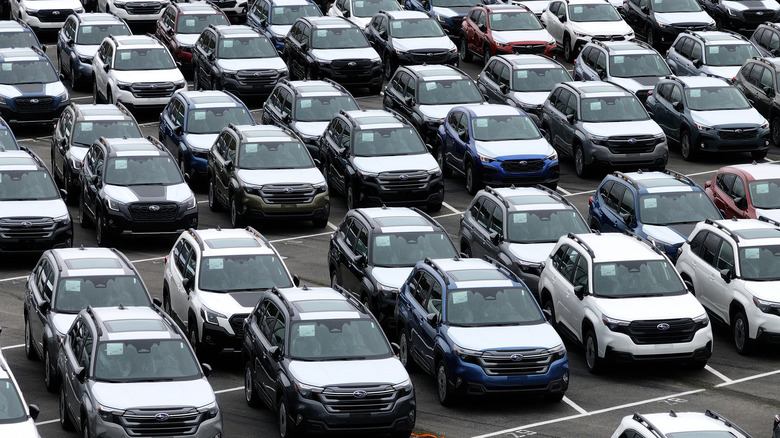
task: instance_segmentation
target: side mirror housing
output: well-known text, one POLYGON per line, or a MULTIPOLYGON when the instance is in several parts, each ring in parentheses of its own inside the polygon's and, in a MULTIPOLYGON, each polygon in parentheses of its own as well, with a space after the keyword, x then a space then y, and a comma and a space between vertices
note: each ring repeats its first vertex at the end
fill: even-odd
POLYGON ((161 308, 163 306, 163 302, 158 298, 154 297, 156 298, 153 298, 153 304, 156 306, 161 308))
POLYGON ((67 190, 63 189, 60 189, 60 193, 61 197, 63 200, 67 199, 68 194, 67 190))
POLYGON ((182 285, 185 290, 188 294, 191 292, 192 288, 191 279, 189 278, 184 278, 182 281, 182 285))
POLYGON ((176 126, 174 129, 174 133, 179 136, 183 135, 184 131, 184 128, 181 126, 176 126))
POLYGON ((500 91, 504 94, 508 93, 509 89, 509 86, 506 84, 500 84, 499 87, 500 91))
POLYGON ((111 71, 110 70, 111 68, 109 64, 104 64, 103 68, 105 72, 111 71))
POLYGON ((38 406, 34 404, 30 404, 29 403, 28 408, 30 415, 30 416, 34 421, 39 416, 40 410, 38 406))
POLYGON ((576 118, 574 114, 570 114, 566 116, 568 123, 573 124, 576 122, 576 118))
POLYGON ((358 255, 355 259, 355 263, 360 267, 362 267, 366 266, 366 256, 361 254, 362 255, 358 255))
POLYGON ((565 15, 562 15, 558 17, 561 22, 563 23, 567 21, 567 19, 565 15))
POLYGON ((173 29, 169 28, 166 31, 166 32, 169 36, 173 36, 174 34, 174 33, 173 29))
POLYGON ((631 227, 635 225, 633 215, 632 215, 628 213, 621 213, 620 216, 623 221, 627 226, 631 227))
POLYGON ((649 13, 649 7, 647 6, 643 6, 642 8, 641 6, 641 11, 644 13, 649 13))
POLYGON ((695 59, 694 58, 693 63, 696 68, 700 68, 703 64, 703 61, 700 59, 695 59))
POLYGON ((306 43, 302 43, 300 46, 300 50, 303 51, 307 51, 308 49, 308 44, 306 43))
POLYGON ((733 278, 732 271, 729 269, 721 269, 719 272, 721 277, 726 283, 730 283, 731 279, 733 278))
POLYGON ((675 110, 680 111, 682 108, 682 103, 679 101, 672 103, 672 106, 675 110))
POLYGON ((297 288, 300 284, 300 277, 296 274, 294 275, 293 276, 293 283, 297 288))
POLYGON ((262 19, 259 21, 259 25, 262 27, 266 27, 267 25, 267 19, 262 19))
POLYGON ((282 116, 282 120, 283 122, 288 124, 292 122, 292 118, 290 114, 285 114, 282 116))
POLYGON ((227 171, 231 171, 233 169, 233 165, 232 161, 226 161, 224 165, 224 166, 227 171))
POLYGON ((42 313, 48 313, 51 307, 51 306, 50 302, 46 301, 44 301, 39 304, 39 308, 42 313))
POLYGON ((426 320, 431 326, 435 326, 438 325, 439 318, 437 314, 433 313, 428 313, 426 316, 426 320))
POLYGON ((349 10, 345 10, 344 12, 343 10, 343 16, 344 18, 348 18, 352 15, 351 14, 349 10))
POLYGON ((736 197, 738 198, 734 198, 734 202, 738 209, 745 210, 747 207, 747 202, 746 198, 742 197, 736 197))
POLYGON ((485 32, 487 31, 487 27, 486 24, 480 24, 479 26, 479 30, 483 32, 485 32))
POLYGON ((762 91, 769 97, 773 97, 775 94, 774 90, 770 87, 766 86, 762 88, 762 91))
POLYGON ((575 286, 573 290, 576 297, 581 300, 584 299, 585 292, 584 287, 585 286, 580 285, 576 286, 575 286))
POLYGON ((72 39, 68 39, 66 43, 69 46, 73 46, 74 44, 74 40, 72 39))
POLYGON ((414 104, 414 98, 410 96, 408 96, 404 98, 404 102, 406 105, 413 106, 414 104))
POLYGON ((491 243, 495 244, 493 245, 498 245, 501 243, 502 239, 498 232, 491 232, 489 236, 491 243))
POLYGON ((209 364, 205 363, 202 363, 201 365, 204 376, 208 378, 211 374, 212 372, 212 368, 209 364))
POLYGON ((464 141, 464 142, 469 140, 469 135, 468 131, 459 131, 458 134, 458 138, 459 136, 460 140, 464 141))
POLYGON ((86 380, 86 373, 87 371, 85 367, 79 367, 75 369, 74 368, 75 374, 75 376, 78 381, 82 383, 86 380))
POLYGON ((278 360, 281 356, 281 351, 279 347, 277 346, 271 346, 268 351, 270 356, 275 360, 278 360))

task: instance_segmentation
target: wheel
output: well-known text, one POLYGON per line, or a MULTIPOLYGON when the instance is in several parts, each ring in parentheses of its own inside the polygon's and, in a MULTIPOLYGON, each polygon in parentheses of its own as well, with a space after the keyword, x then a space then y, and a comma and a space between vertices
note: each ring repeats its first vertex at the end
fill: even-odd
POLYGON ((758 161, 762 160, 767 156, 768 150, 762 150, 760 151, 755 151, 751 152, 752 159, 756 161, 758 161))
POLYGON ((32 336, 31 329, 27 316, 25 314, 24 323, 25 330, 24 345, 25 355, 28 359, 33 360, 39 359, 38 358, 37 354, 32 344, 33 342, 32 336))
POLYGON ((97 86, 97 82, 93 74, 93 101, 95 104, 99 104, 103 103, 98 90, 97 86))
POLYGON ((772 141, 776 147, 780 147, 780 116, 774 116, 771 121, 771 125, 770 129, 772 141))
POLYGON ((294 426, 292 419, 290 416, 288 407, 289 405, 287 401, 286 396, 282 395, 279 401, 278 410, 278 415, 280 438, 293 438, 297 435, 294 426))
POLYGON ((467 163, 465 170, 465 184, 467 192, 471 195, 475 195, 480 189, 480 185, 476 178, 474 172, 472 163, 467 163))
POLYGON ((442 207, 443 203, 444 202, 435 202, 433 203, 429 203, 426 208, 429 213, 436 213, 440 211, 442 207))
POLYGON ((723 31, 724 29, 723 19, 719 16, 714 18, 716 29, 719 31, 723 31))
POLYGON ((556 326, 555 311, 553 302, 550 296, 546 295, 543 299, 542 308, 545 314, 549 314, 549 316, 545 315, 549 318, 550 324, 554 327, 556 326))
POLYGON ((595 218, 591 218, 590 220, 590 224, 589 226, 591 230, 601 231, 600 230, 601 226, 599 222, 595 218))
POLYGON ((656 39, 655 34, 652 28, 648 27, 646 31, 646 41, 651 47, 655 47, 656 45, 656 39))
POLYGON ((361 296, 360 300, 363 305, 368 309, 370 313, 375 315, 376 317, 376 313, 367 294, 363 293, 361 296))
POLYGON ((82 228, 86 228, 91 225, 91 221, 86 216, 85 197, 86 197, 83 193, 79 200, 79 223, 82 228))
POLYGON ((552 145, 552 135, 549 127, 546 123, 542 125, 542 130, 544 134, 543 136, 546 141, 551 145, 552 145))
MULTIPOLYGON (((187 175, 188 175, 188 172, 186 168, 186 162, 184 161, 184 157, 180 154, 179 154, 177 162, 178 162, 178 166, 182 176, 187 175)), ((192 183, 192 175, 189 175, 190 179, 190 185, 194 185, 192 183)))
POLYGON ((402 365, 405 367, 407 371, 411 371, 415 368, 415 364, 414 360, 410 357, 409 352, 409 348, 407 336, 405 328, 401 328, 402 331, 399 337, 399 359, 402 365))
POLYGON ((586 365, 590 373, 595 374, 601 371, 603 367, 603 359, 598 356, 598 343, 596 335, 593 329, 588 329, 585 335, 584 341, 586 365))
POLYGON ((51 362, 50 356, 48 352, 48 347, 44 345, 43 351, 44 373, 44 380, 45 386, 48 392, 52 393, 56 393, 59 386, 58 383, 57 374, 55 370, 53 370, 54 365, 51 362))
POLYGON ((327 227, 328 223, 328 217, 323 217, 325 218, 317 218, 312 220, 312 223, 315 228, 323 228, 327 227))
POLYGON ((584 153, 583 149, 581 145, 575 145, 574 157, 575 171, 579 177, 584 177, 588 175, 589 171, 588 167, 585 162, 584 153))
POLYGON ((61 387, 59 397, 59 421, 60 425, 63 430, 69 431, 74 429, 74 427, 66 408, 65 399, 65 395, 66 391, 64 387, 61 387))
POLYGON ((748 355, 752 353, 754 341, 749 336, 749 325, 748 320, 743 310, 739 310, 732 319, 732 326, 733 338, 737 352, 742 355, 748 355))
POLYGON ((445 159, 445 155, 444 146, 441 140, 437 136, 435 142, 436 161, 440 168, 442 172, 443 177, 447 178, 452 176, 452 169, 446 164, 445 159))
POLYGON ((63 65, 62 55, 60 51, 58 49, 56 54, 58 61, 59 73, 60 75, 65 76, 64 63, 63 65))
POLYGON ((252 375, 251 364, 249 360, 245 364, 245 369, 244 390, 245 400, 248 406, 255 408, 260 406, 260 402, 259 398, 257 394, 252 375))
POLYGON ((79 187, 72 179, 70 169, 65 169, 65 175, 63 175, 65 189, 67 192, 66 202, 70 205, 74 204, 78 201, 79 197, 78 195, 79 187))
POLYGON ((172 313, 171 301, 169 289, 168 289, 167 285, 164 285, 163 292, 163 308, 164 312, 170 316, 172 313))
POLYGON ((681 153, 685 161, 689 161, 693 160, 696 154, 696 148, 691 146, 690 132, 684 131, 681 136, 680 141, 680 147, 681 153))
POLYGON ((210 89, 213 90, 222 90, 222 85, 218 78, 213 78, 211 81, 210 85, 210 89))
POLYGON ((444 406, 452 406, 455 402, 456 396, 454 388, 450 385, 447 371, 443 360, 440 360, 437 365, 436 373, 437 393, 440 403, 444 406))
POLYGON ((567 33, 564 37, 563 42, 564 58, 569 62, 573 62, 574 58, 574 49, 571 45, 571 39, 570 37, 567 33))
POLYGON ((340 284, 336 271, 334 270, 331 274, 331 287, 335 287, 336 285, 340 285, 340 284))
POLYGON ((346 196, 347 210, 351 210, 359 206, 359 202, 355 196, 360 196, 354 192, 355 190, 352 184, 347 183, 346 196))
POLYGON ((461 247, 461 251, 467 258, 471 258, 472 257, 472 253, 469 245, 467 244, 462 244, 461 247))
POLYGON ((484 65, 487 65, 491 57, 491 49, 489 45, 485 45, 483 49, 483 61, 484 65))
POLYGON ((112 93, 110 87, 108 87, 106 91, 106 102, 104 103, 110 104, 114 104, 112 93))
POLYGON ((98 246, 104 247, 108 247, 111 243, 112 239, 111 232, 107 228, 106 222, 105 218, 103 214, 98 214, 96 222, 96 237, 98 246))
POLYGON ((193 66, 193 88, 196 92, 197 91, 201 90, 201 84, 200 75, 197 67, 193 66))
POLYGON ((239 209, 238 201, 235 196, 232 196, 230 200, 230 214, 231 226, 234 228, 243 228, 244 220, 243 215, 239 209))
POLYGON ((392 59, 393 58, 388 55, 385 60, 384 69, 384 75, 385 79, 390 80, 397 67, 396 63, 394 63, 392 59))
POLYGON ((198 359, 205 362, 209 360, 213 352, 209 349, 202 343, 198 339, 198 330, 196 326, 196 322, 192 320, 188 320, 188 339, 198 359))
POLYGON ((214 212, 218 212, 222 210, 222 206, 217 198, 214 177, 210 177, 208 185, 208 205, 210 210, 214 212))
POLYGON ((70 73, 70 82, 72 90, 76 91, 77 90, 81 89, 82 82, 81 78, 78 77, 76 72, 77 72, 76 68, 71 63, 70 68, 71 66, 70 73))
POLYGON ((460 43, 460 58, 462 62, 472 62, 472 54, 468 50, 468 43, 464 34, 461 34, 460 43))

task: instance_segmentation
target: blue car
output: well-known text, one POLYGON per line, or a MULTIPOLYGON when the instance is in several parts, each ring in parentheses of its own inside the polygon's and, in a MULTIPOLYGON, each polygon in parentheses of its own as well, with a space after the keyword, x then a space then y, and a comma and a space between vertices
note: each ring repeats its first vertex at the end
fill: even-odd
POLYGON ((539 394, 550 400, 560 401, 568 387, 569 367, 566 349, 559 335, 547 321, 533 296, 522 281, 497 262, 478 259, 427 259, 418 263, 400 290, 394 315, 399 336, 399 358, 408 369, 418 366, 435 377, 439 401, 444 405, 453 404, 461 395, 504 394, 508 393, 539 394))
POLYGON ((42 50, 33 46, 28 48, 10 48, 0 49, 0 86, 0 116, 12 125, 27 124, 46 124, 50 126, 55 122, 70 103, 70 97, 68 91, 61 81, 50 60, 42 50))
POLYGON ((39 48, 45 52, 46 46, 41 44, 31 27, 23 21, 17 19, 15 20, 4 20, 0 21, 0 48, 21 47, 29 47, 34 46, 39 48))
POLYGON ((0 152, 8 150, 18 150, 20 149, 17 141, 9 125, 4 119, 0 118, 0 152))
POLYGON ((589 201, 589 213, 588 222, 591 229, 603 232, 623 232, 628 231, 652 242, 674 262, 677 258, 679 249, 686 240, 698 222, 708 219, 717 220, 722 218, 721 213, 703 189, 687 177, 677 172, 667 169, 661 172, 616 172, 604 178, 589 201))
POLYGON ((208 154, 219 133, 230 124, 237 125, 255 125, 256 123, 250 112, 243 102, 230 93, 223 91, 188 91, 180 90, 175 93, 160 115, 158 139, 166 146, 177 161, 182 172, 192 182, 205 181, 208 154))
POLYGON ((559 179, 559 165, 557 152, 545 139, 531 117, 520 109, 506 105, 492 104, 488 105, 471 105, 459 106, 451 109, 438 129, 438 135, 433 149, 445 177, 451 175, 453 170, 464 175, 467 192, 473 195, 484 185, 498 186, 523 185, 529 187, 540 183, 555 190, 559 179))
POLYGON ((277 51, 281 54, 284 47, 284 41, 293 24, 298 18, 311 16, 314 17, 323 15, 319 7, 313 2, 309 0, 256 0, 252 5, 247 13, 247 25, 256 29, 263 33, 274 45, 277 51))

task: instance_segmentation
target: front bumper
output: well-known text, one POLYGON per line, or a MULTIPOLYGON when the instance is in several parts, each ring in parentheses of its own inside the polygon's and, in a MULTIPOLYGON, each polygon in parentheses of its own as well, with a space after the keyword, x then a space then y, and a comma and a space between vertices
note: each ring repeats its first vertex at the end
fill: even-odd
MULTIPOLYGON (((144 431, 154 436, 158 436, 166 438, 220 438, 224 436, 222 433, 222 421, 221 412, 220 410, 214 418, 203 420, 198 426, 194 433, 183 435, 164 435, 167 422, 159 422, 161 430, 151 430, 146 427, 144 431)), ((99 438, 104 438, 125 437, 138 436, 138 433, 130 435, 126 429, 120 424, 105 421, 96 414, 95 410, 91 410, 88 414, 88 420, 91 424, 92 434, 99 438)), ((123 421, 118 419, 114 421, 123 421)))
POLYGON ((420 189, 405 190, 397 189, 399 190, 388 189, 373 181, 360 180, 359 197, 359 204, 369 206, 379 206, 383 205, 390 206, 423 206, 443 202, 444 198, 444 185, 441 175, 431 179, 426 188, 420 189))
POLYGON ((316 72, 320 79, 331 79, 343 85, 364 86, 381 86, 383 83, 383 65, 381 62, 365 69, 358 70, 335 68, 330 64, 326 64, 320 63, 316 64, 316 72))
POLYGON ((397 59, 398 65, 404 65, 441 64, 450 65, 456 67, 459 65, 459 56, 457 52, 458 51, 438 53, 433 53, 423 50, 425 51, 409 52, 404 52, 398 53, 396 57, 397 59))
POLYGON ((704 23, 684 25, 665 25, 661 28, 657 23, 653 25, 661 43, 667 46, 672 44, 680 33, 681 33, 687 29, 696 30, 710 30, 712 31, 717 30, 715 26, 710 26, 704 23))
POLYGON ((617 360, 632 361, 696 360, 710 358, 712 351, 713 339, 712 330, 708 326, 697 330, 691 340, 687 342, 656 344, 635 344, 629 335, 623 333, 611 331, 600 323, 601 327, 597 328, 599 344, 599 357, 611 357, 617 360))
POLYGON ((482 163, 479 170, 481 180, 484 184, 494 186, 508 186, 513 185, 524 186, 530 186, 538 184, 548 185, 553 184, 557 184, 560 174, 560 170, 558 160, 548 160, 531 159, 527 160, 510 160, 513 161, 525 161, 529 167, 529 171, 508 171, 503 168, 504 161, 495 161, 491 163, 482 163), (533 163, 542 161, 544 163, 533 163))
MULTIPOLYGON (((270 70, 271 74, 266 74, 266 71, 259 70, 255 71, 249 70, 246 75, 238 76, 238 74, 229 76, 224 74, 221 78, 221 85, 225 90, 242 97, 250 96, 263 97, 269 96, 278 82, 283 79, 289 79, 289 73, 284 73, 280 74, 275 70, 270 70), (253 76, 258 73, 258 76, 253 76)), ((262 106, 262 101, 257 103, 262 106)))
MULTIPOLYGON (((740 134, 733 131, 725 132, 723 130, 715 129, 700 131, 693 141, 697 150, 704 152, 747 152, 760 151, 769 149, 770 143, 770 132, 768 127, 766 128, 758 128, 754 134, 740 138, 740 134)), ((745 131, 755 129, 753 128, 745 128, 745 131)))
POLYGON ((73 224, 72 220, 66 224, 58 225, 53 225, 49 227, 35 227, 36 229, 30 228, 30 232, 19 232, 17 227, 9 228, 4 220, 0 220, 0 253, 40 253, 46 250, 54 248, 68 248, 72 247, 73 237, 73 224))
POLYGON ((606 166, 607 167, 620 167, 639 168, 644 167, 661 168, 665 167, 668 161, 668 147, 667 142, 665 139, 663 142, 656 144, 651 152, 627 153, 614 153, 606 146, 590 143, 590 149, 586 146, 584 151, 586 160, 589 164, 606 166))
POLYGON ((153 23, 160 19, 166 6, 162 4, 158 12, 141 13, 143 11, 134 12, 136 11, 131 12, 124 8, 113 7, 110 12, 128 22, 139 23, 153 23))
MULTIPOLYGON (((182 204, 178 205, 175 216, 171 217, 166 217, 162 212, 158 218, 146 217, 144 219, 134 218, 130 210, 133 204, 119 205, 119 211, 106 209, 106 220, 108 231, 114 234, 142 236, 149 235, 177 235, 190 228, 197 228, 198 220, 198 209, 194 208, 190 210, 186 210, 186 205, 182 204)), ((151 213, 141 213, 145 216, 151 216, 151 213)), ((170 204, 161 200, 160 204, 170 204)))
POLYGON ((218 350, 227 349, 240 352, 243 339, 243 332, 236 334, 228 332, 224 327, 213 324, 202 324, 202 335, 201 342, 218 350))
POLYGON ((37 124, 41 123, 46 124, 56 122, 60 117, 65 108, 70 104, 70 99, 65 100, 49 97, 51 96, 22 96, 14 99, 6 99, 6 104, 0 106, 0 116, 11 124, 37 124), (31 102, 36 99, 40 101, 46 99, 53 99, 52 105, 43 105, 31 102), (22 99, 30 102, 27 107, 22 107, 20 104, 22 99))
POLYGON ((121 103, 130 109, 150 107, 164 107, 169 101, 176 89, 173 90, 169 93, 162 93, 157 97, 146 97, 136 96, 133 91, 116 88, 115 94, 114 96, 116 101, 121 103))
POLYGON ((505 46, 494 46, 490 48, 493 50, 493 55, 514 54, 532 54, 543 55, 551 58, 555 53, 557 47, 557 43, 531 42, 516 42, 505 46))
POLYGON ((316 194, 311 202, 298 204, 266 203, 260 195, 248 194, 243 190, 238 199, 242 215, 246 215, 251 219, 259 220, 276 218, 309 220, 325 218, 329 218, 330 206, 329 193, 327 192, 316 194))
POLYGON ((511 393, 554 394, 564 393, 568 388, 569 378, 569 365, 566 356, 552 363, 546 373, 538 374, 503 376, 490 376, 485 373, 482 367, 473 363, 465 362, 454 356, 447 361, 452 368, 453 385, 457 391, 461 391, 469 395, 477 395, 511 393))
POLYGON ((753 339, 760 339, 773 344, 780 343, 780 316, 776 314, 764 313, 757 308, 752 303, 746 304, 746 313, 749 323, 749 337, 753 339))

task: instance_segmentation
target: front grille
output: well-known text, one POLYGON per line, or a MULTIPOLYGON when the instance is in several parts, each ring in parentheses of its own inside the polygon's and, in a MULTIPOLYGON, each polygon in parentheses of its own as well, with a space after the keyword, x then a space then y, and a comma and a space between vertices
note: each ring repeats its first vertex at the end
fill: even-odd
POLYGON ((344 60, 334 60, 331 64, 331 68, 341 74, 369 74, 372 67, 372 61, 365 59, 346 59, 344 60))
POLYGON ((749 23, 759 24, 772 19, 774 16, 774 11, 770 10, 747 10, 742 13, 746 22, 749 23))
POLYGON ((60 22, 64 22, 70 15, 75 12, 71 9, 60 9, 58 10, 38 10, 37 16, 41 22, 49 22, 53 23, 60 22))
POLYGON ((54 97, 46 97, 30 98, 22 97, 14 99, 14 104, 19 112, 30 112, 30 113, 42 111, 50 111, 54 102, 54 97))
POLYGON ((529 160, 508 160, 502 161, 501 166, 506 172, 519 173, 533 172, 537 172, 541 171, 544 167, 544 161, 540 159, 533 159, 529 160))
POLYGON ((131 87, 131 91, 136 98, 155 98, 170 97, 176 89, 175 83, 167 82, 161 82, 159 83, 134 83, 131 87))
POLYGON ((151 2, 130 2, 125 4, 125 8, 129 14, 134 15, 143 15, 156 14, 160 12, 164 5, 159 3, 151 2))
POLYGON ((703 24, 692 24, 678 23, 671 26, 676 30, 679 31, 687 30, 696 31, 701 31, 706 30, 707 26, 703 24))
POLYGON ((547 47, 545 44, 524 44, 522 45, 513 45, 512 47, 514 54, 544 54, 547 47))
POLYGON ((546 373, 552 360, 552 355, 543 349, 536 349, 534 350, 524 350, 507 352, 505 351, 488 351, 478 358, 478 362, 488 376, 511 376, 541 374, 546 373))
POLYGON ((654 150, 657 140, 656 138, 648 136, 637 137, 621 136, 609 137, 608 142, 609 151, 615 154, 646 153, 652 152, 654 150))
POLYGON ((152 222, 167 221, 175 219, 178 209, 178 205, 174 203, 135 203, 130 205, 129 210, 134 220, 152 222))
POLYGON ((684 318, 680 319, 645 321, 632 321, 627 328, 626 334, 630 336, 633 342, 638 345, 655 344, 686 343, 691 341, 697 329, 697 324, 690 318, 684 318), (669 328, 663 329, 667 324, 669 328))
POLYGON ((318 393, 320 400, 328 412, 339 413, 363 413, 386 412, 391 410, 395 401, 398 397, 397 391, 392 388, 392 386, 386 385, 387 386, 365 387, 331 387, 325 388, 323 392, 318 393))
POLYGON ((622 35, 595 35, 591 38, 594 40, 605 41, 622 41, 626 38, 622 35))
POLYGON ((123 427, 128 435, 132 437, 141 436, 145 437, 190 435, 194 434, 205 419, 205 414, 199 412, 194 408, 181 407, 183 408, 145 408, 129 409, 121 416, 116 417, 115 421, 123 427), (167 414, 167 420, 162 421, 157 418, 162 414, 167 414))
POLYGON ((261 196, 264 202, 268 204, 300 204, 311 203, 315 195, 315 190, 313 186, 309 184, 298 184, 294 185, 264 185, 261 191, 261 196))
POLYGON ((430 175, 424 171, 419 171, 397 172, 383 172, 378 175, 377 180, 380 186, 384 190, 390 190, 394 191, 405 190, 418 190, 426 188, 430 179, 430 175))
POLYGON ((754 138, 757 134, 758 130, 757 128, 727 128, 722 129, 717 130, 719 137, 723 140, 746 140, 754 138))
POLYGON ((254 86, 274 86, 278 81, 281 75, 275 70, 242 70, 237 73, 237 79, 241 85, 254 86))
POLYGON ((441 64, 446 62, 449 52, 446 50, 442 51, 438 50, 417 49, 419 50, 411 50, 409 53, 412 59, 412 62, 416 64, 441 64))
POLYGON ((12 219, 0 219, 0 238, 5 239, 34 239, 47 238, 52 236, 56 226, 55 222, 50 218, 16 218, 12 219))
POLYGON ((243 337, 244 323, 245 320, 248 316, 248 314, 236 314, 229 319, 230 326, 237 337, 243 337))

